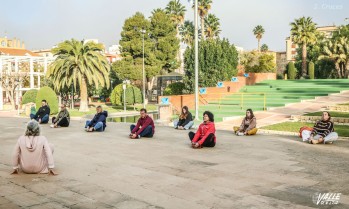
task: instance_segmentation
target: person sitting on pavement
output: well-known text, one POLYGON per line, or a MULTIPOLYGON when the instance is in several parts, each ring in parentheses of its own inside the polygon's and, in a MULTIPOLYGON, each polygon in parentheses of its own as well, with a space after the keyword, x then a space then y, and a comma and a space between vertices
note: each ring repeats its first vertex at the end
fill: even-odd
POLYGON ((317 121, 314 126, 309 138, 308 142, 312 144, 328 143, 332 143, 338 139, 338 135, 335 131, 334 133, 334 125, 331 119, 330 113, 326 111, 325 110, 322 114, 322 116, 321 120, 317 121))
POLYGON ((61 107, 61 109, 57 116, 52 118, 52 125, 50 126, 51 128, 64 127, 68 127, 70 122, 70 116, 68 110, 66 109, 66 105, 62 104, 61 107))
POLYGON ((37 114, 30 114, 30 118, 33 119, 34 119, 40 123, 41 124, 45 124, 49 122, 50 109, 48 105, 47 106, 47 102, 46 100, 42 100, 42 105, 36 113, 37 114))
POLYGON ((105 130, 106 126, 106 119, 108 115, 108 113, 107 111, 103 111, 101 106, 97 106, 96 111, 97 112, 92 120, 87 120, 85 126, 86 131, 89 132, 97 131, 98 132, 102 132, 105 130))
POLYGON ((184 106, 182 109, 181 115, 179 116, 179 120, 175 120, 174 123, 175 130, 176 129, 183 130, 187 130, 191 128, 192 127, 194 123, 192 115, 189 111, 187 106, 184 106))
POLYGON ((256 119, 253 113, 252 109, 247 109, 246 111, 246 115, 243 119, 241 124, 239 128, 238 126, 233 127, 234 131, 235 134, 239 136, 248 135, 254 135, 256 134, 258 130, 256 127, 256 119))
POLYGON ((25 173, 33 174, 44 173, 55 175, 53 170, 54 166, 53 153, 53 145, 48 143, 48 139, 44 136, 40 136, 40 128, 39 124, 36 120, 32 120, 28 122, 26 131, 24 135, 19 137, 15 146, 13 154, 13 172, 10 174, 18 174, 20 169, 25 173))
POLYGON ((132 124, 130 127, 130 130, 131 132, 129 136, 132 140, 133 139, 144 137, 153 137, 153 136, 155 132, 155 127, 153 119, 147 114, 147 110, 143 108, 140 111, 140 117, 136 125, 132 124))
POLYGON ((203 114, 203 122, 199 127, 196 133, 192 132, 189 132, 189 138, 191 141, 192 148, 212 147, 216 145, 215 127, 214 120, 214 116, 211 112, 207 111, 206 110, 203 114))

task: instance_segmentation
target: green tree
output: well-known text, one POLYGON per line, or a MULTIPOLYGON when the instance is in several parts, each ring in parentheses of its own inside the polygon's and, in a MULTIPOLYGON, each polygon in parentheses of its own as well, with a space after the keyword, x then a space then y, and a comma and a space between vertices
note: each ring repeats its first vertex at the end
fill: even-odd
POLYGON ((70 87, 72 83, 76 90, 77 84, 80 88, 80 107, 79 111, 85 112, 88 111, 88 105, 87 84, 94 85, 97 87, 100 86, 109 88, 110 83, 109 78, 109 74, 110 66, 106 58, 102 55, 103 45, 92 42, 86 42, 73 39, 72 40, 68 40, 61 43, 55 48, 52 51, 56 57, 55 61, 50 64, 49 69, 47 73, 47 77, 51 77, 55 88, 58 92, 65 87, 70 87))
MULTIPOLYGON (((316 33, 316 43, 315 43, 311 45, 307 45, 307 57, 306 61, 307 63, 312 62, 314 63, 314 67, 315 71, 314 73, 316 78, 323 79, 330 78, 334 78, 338 77, 336 72, 335 65, 333 61, 329 59, 319 59, 319 56, 323 54, 324 48, 327 42, 328 42, 328 38, 324 35, 324 33, 320 32, 316 33)), ((296 48, 295 65, 296 69, 299 71, 297 75, 302 75, 302 48, 296 48)))
POLYGON ((288 73, 288 79, 294 80, 296 77, 296 70, 293 62, 292 61, 288 63, 288 71, 287 69, 288 73))
POLYGON ((185 84, 181 82, 174 82, 176 83, 172 83, 168 85, 165 89, 163 93, 165 95, 182 95, 183 93, 184 88, 185 90, 185 84))
POLYGON ((254 51, 251 52, 247 52, 242 54, 241 57, 241 63, 244 67, 246 72, 256 73, 260 73, 275 72, 276 70, 275 56, 271 53, 261 53, 254 51))
MULTIPOLYGON (((209 87, 216 86, 218 81, 226 81, 231 79, 233 75, 237 75, 238 54, 235 46, 230 44, 228 40, 212 39, 214 40, 208 40, 200 41, 199 46, 199 85, 203 87, 209 87)), ((189 92, 193 92, 194 86, 194 48, 189 48, 189 46, 186 50, 184 57, 185 57, 185 68, 186 70, 184 80, 185 87, 189 92)))
POLYGON ((306 76, 307 74, 307 61, 306 63, 307 55, 307 45, 311 45, 315 43, 316 43, 316 23, 314 23, 310 17, 301 17, 290 24, 291 26, 291 33, 292 41, 302 47, 302 76, 306 76))
POLYGON ((195 28, 193 22, 188 20, 184 22, 184 23, 179 29, 181 37, 181 41, 186 44, 190 47, 193 45, 195 32, 195 28))
POLYGON ((309 62, 309 65, 308 69, 309 73, 308 71, 309 77, 310 79, 314 79, 315 78, 314 63, 313 62, 309 62))
POLYGON ((258 41, 258 50, 260 53, 260 40, 261 40, 263 35, 265 32, 264 28, 260 25, 257 25, 253 30, 253 32, 256 37, 258 41))
POLYGON ((337 73, 339 78, 343 78, 348 77, 349 73, 349 39, 346 37, 340 37, 333 40, 329 40, 326 44, 324 48, 323 54, 319 56, 319 60, 326 59, 331 60, 334 62, 337 73))
POLYGON ((36 109, 38 110, 41 106, 42 100, 46 100, 48 105, 50 108, 50 114, 53 115, 58 113, 58 101, 57 96, 53 89, 52 89, 49 87, 42 87, 38 92, 36 98, 36 109))
POLYGON ((220 31, 221 33, 220 26, 219 18, 218 18, 213 14, 207 14, 209 15, 205 17, 205 34, 206 38, 211 39, 219 37, 220 31))
POLYGON ((262 52, 267 52, 269 49, 268 45, 266 44, 262 44, 261 49, 262 52))
MULTIPOLYGON (((198 0, 198 15, 200 16, 201 28, 201 37, 203 41, 205 38, 205 18, 208 14, 208 13, 211 8, 212 0, 198 0)), ((192 6, 194 10, 195 8, 195 1, 192 6)))
POLYGON ((36 102, 36 98, 38 90, 34 89, 29 89, 31 90, 25 91, 27 92, 23 95, 21 103, 24 104, 30 103, 34 103, 36 102))
POLYGON ((166 13, 169 14, 173 22, 175 23, 176 27, 177 37, 181 37, 179 35, 179 27, 183 24, 186 10, 185 8, 186 7, 182 5, 179 0, 171 0, 167 5, 165 9, 166 13))

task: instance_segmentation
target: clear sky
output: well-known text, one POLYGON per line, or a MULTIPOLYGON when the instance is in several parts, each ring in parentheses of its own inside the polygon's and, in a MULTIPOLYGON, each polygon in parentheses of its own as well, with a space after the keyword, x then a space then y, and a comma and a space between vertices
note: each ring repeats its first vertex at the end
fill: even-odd
MULTIPOLYGON (((0 37, 7 35, 8 38, 16 37, 24 41, 27 49, 47 49, 64 40, 73 38, 80 39, 98 39, 107 46, 118 44, 124 20, 138 11, 149 17, 153 9, 165 7, 169 0, 0 0, 0 37)), ((217 15, 221 22, 221 37, 229 38, 230 42, 247 50, 257 48, 257 42, 252 32, 253 28, 260 23, 266 31, 261 42, 267 44, 271 50, 285 51, 285 39, 289 34, 290 28, 289 23, 302 16, 310 16, 319 26, 349 24, 343 20, 349 17, 349 0, 213 0, 211 12, 217 15)), ((193 12, 187 0, 180 0, 187 8, 186 19, 193 19, 193 12)))

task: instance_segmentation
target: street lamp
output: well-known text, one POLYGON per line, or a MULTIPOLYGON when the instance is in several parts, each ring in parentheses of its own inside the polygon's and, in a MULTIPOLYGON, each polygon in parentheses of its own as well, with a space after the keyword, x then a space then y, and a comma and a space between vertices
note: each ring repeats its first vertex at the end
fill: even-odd
MULTIPOLYGON (((199 76, 198 69, 198 0, 194 0, 194 17, 195 35, 194 45, 195 55, 195 61, 194 65, 195 73, 195 120, 199 120, 199 100, 198 81, 198 74, 199 76)), ((192 4, 193 0, 189 0, 190 4, 192 4)))
POLYGON ((142 76, 143 80, 143 108, 145 108, 145 57, 144 53, 145 55, 144 48, 144 38, 146 31, 147 30, 143 29, 139 31, 142 33, 143 45, 142 43, 143 47, 142 45, 143 53, 142 52, 143 56, 143 65, 142 69, 143 77, 142 76))
POLYGON ((126 112, 126 93, 127 85, 128 83, 129 85, 130 81, 126 79, 126 80, 123 81, 123 93, 124 107, 124 112, 126 112))

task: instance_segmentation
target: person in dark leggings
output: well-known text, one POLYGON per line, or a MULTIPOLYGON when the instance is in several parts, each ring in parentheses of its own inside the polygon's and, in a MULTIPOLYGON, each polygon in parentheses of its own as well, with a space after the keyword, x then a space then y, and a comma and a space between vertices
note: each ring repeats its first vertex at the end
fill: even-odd
POLYGON ((203 122, 199 127, 196 133, 192 132, 189 132, 189 138, 191 141, 192 148, 212 147, 216 145, 215 127, 214 120, 214 116, 211 112, 207 111, 206 110, 203 114, 203 122))
POLYGON ((68 110, 66 109, 66 105, 62 104, 61 106, 61 110, 58 114, 57 117, 53 117, 52 120, 52 125, 50 126, 51 128, 64 127, 68 127, 70 122, 70 116, 68 110))

